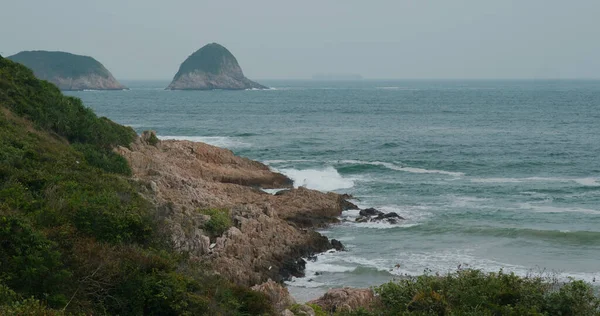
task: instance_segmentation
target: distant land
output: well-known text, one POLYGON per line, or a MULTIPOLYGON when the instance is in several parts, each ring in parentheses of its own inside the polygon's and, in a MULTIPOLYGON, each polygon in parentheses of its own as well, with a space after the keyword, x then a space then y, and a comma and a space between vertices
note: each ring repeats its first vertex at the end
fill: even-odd
POLYGON ((221 45, 216 43, 211 43, 201 48, 186 59, 181 65, 171 84, 166 88, 169 90, 211 90, 215 89, 232 90, 259 89, 266 89, 268 88, 248 79, 244 75, 238 62, 231 52, 221 45))
POLYGON ((54 84, 61 90, 122 90, 127 88, 119 83, 107 69, 99 62, 91 57, 56 51, 23 51, 7 58, 22 64, 33 70, 34 73, 37 78, 48 81, 54 84))
POLYGON ((329 73, 320 73, 312 76, 313 81, 314 80, 322 80, 326 81, 339 80, 361 80, 364 78, 359 74, 347 74, 341 73, 343 74, 329 73))

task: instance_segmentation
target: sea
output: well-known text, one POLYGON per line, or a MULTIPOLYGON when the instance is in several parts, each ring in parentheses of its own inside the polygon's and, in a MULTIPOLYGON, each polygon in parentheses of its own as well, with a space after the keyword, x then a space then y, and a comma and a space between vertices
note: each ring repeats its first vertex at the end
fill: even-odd
POLYGON ((260 82, 273 88, 269 90, 224 91, 166 91, 167 81, 126 81, 129 91, 85 91, 67 93, 81 99, 98 114, 132 127, 138 132, 154 129, 162 139, 182 139, 202 142, 230 149, 236 154, 260 161, 293 179, 295 185, 318 190, 352 194, 360 208, 373 207, 385 212, 395 212, 406 219, 395 225, 380 223, 355 223, 359 211, 346 211, 341 217, 341 223, 321 230, 324 235, 341 241, 348 250, 318 255, 316 261, 307 261, 306 277, 287 282, 291 292, 302 300, 313 298, 330 288, 375 286, 400 277, 452 272, 458 269, 473 268, 491 272, 513 272, 519 275, 543 275, 566 281, 573 277, 600 286, 600 81, 554 80, 426 80, 294 81, 275 80, 260 82))

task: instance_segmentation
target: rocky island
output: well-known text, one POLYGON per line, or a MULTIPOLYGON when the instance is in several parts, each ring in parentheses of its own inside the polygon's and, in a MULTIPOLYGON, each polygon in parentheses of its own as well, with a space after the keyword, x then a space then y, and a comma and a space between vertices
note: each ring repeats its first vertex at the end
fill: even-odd
POLYGON ((211 43, 201 48, 186 59, 181 65, 171 84, 167 88, 167 90, 211 90, 215 89, 230 90, 261 89, 266 89, 268 88, 248 79, 244 75, 241 68, 236 59, 230 51, 221 45, 216 43, 211 43))
POLYGON ((91 57, 56 51, 23 51, 7 58, 22 64, 33 70, 34 73, 37 78, 48 81, 54 84, 61 90, 122 90, 127 88, 119 83, 107 69, 99 62, 91 57))

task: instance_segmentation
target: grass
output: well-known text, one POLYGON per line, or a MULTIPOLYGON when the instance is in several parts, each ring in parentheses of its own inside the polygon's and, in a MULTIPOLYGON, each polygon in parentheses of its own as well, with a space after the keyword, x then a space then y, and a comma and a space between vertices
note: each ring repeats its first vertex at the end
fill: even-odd
POLYGON ((202 214, 210 216, 210 219, 204 224, 203 228, 209 235, 211 239, 221 236, 224 232, 232 226, 232 222, 231 217, 229 210, 225 209, 203 209, 198 211, 202 214))

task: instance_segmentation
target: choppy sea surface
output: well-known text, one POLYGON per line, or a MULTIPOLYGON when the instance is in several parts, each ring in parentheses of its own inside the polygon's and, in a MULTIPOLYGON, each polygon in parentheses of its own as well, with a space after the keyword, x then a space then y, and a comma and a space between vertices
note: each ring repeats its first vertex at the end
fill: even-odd
POLYGON ((200 141, 231 149, 237 154, 261 161, 292 178, 297 186, 353 194, 359 206, 395 212, 407 219, 400 224, 354 223, 358 211, 345 212, 342 223, 323 230, 324 235, 343 241, 348 250, 319 255, 317 261, 307 263, 307 277, 289 281, 293 291, 310 297, 332 287, 349 286, 363 287, 377 285, 400 275, 456 271, 459 266, 494 271, 502 269, 520 274, 551 273, 561 279, 574 278, 600 284, 600 81, 364 81, 341 82, 309 81, 264 81, 274 89, 254 91, 164 91, 169 82, 125 82, 132 90, 71 92, 99 114, 138 130, 155 129, 160 137, 200 141))

